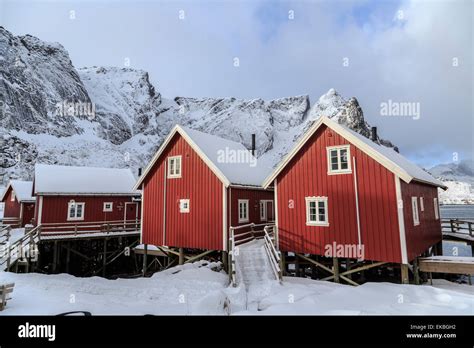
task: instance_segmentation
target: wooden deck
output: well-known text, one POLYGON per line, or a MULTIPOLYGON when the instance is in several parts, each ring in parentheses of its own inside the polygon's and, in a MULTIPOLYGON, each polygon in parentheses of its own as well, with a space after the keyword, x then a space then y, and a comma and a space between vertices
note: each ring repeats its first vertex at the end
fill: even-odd
POLYGON ((441 222, 442 231, 444 240, 466 241, 470 242, 474 241, 474 218, 472 219, 467 219, 463 220, 459 219, 442 219, 441 222))
POLYGON ((439 256, 431 256, 433 257, 419 258, 419 268, 421 272, 436 273, 463 274, 470 275, 474 275, 474 257, 461 257, 439 256))
POLYGON ((136 220, 127 220, 125 221, 88 222, 62 223, 57 223, 41 224, 39 233, 40 241, 69 240, 101 238, 136 235, 140 234, 140 221, 136 220))

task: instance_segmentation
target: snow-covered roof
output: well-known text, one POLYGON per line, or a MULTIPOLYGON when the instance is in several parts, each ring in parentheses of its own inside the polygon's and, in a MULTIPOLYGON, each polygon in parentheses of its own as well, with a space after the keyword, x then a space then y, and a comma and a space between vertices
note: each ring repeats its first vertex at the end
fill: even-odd
POLYGON ((133 190, 135 179, 130 169, 67 166, 59 165, 51 165, 37 164, 35 167, 35 177, 34 182, 35 194, 91 194, 98 195, 102 194, 109 195, 134 195, 139 193, 133 190))
POLYGON ((320 117, 309 129, 296 144, 292 150, 280 163, 271 174, 264 181, 263 186, 268 187, 294 156, 303 146, 316 131, 323 124, 342 136, 351 143, 374 159, 389 170, 398 176, 407 183, 413 180, 440 187, 444 189, 447 188, 442 182, 434 178, 427 172, 392 149, 378 144, 345 126, 335 122, 326 117, 320 117))
POLYGON ((4 200, 5 196, 9 189, 11 187, 15 193, 16 197, 19 202, 33 202, 37 199, 32 196, 33 182, 31 181, 11 180, 6 188, 2 194, 0 201, 4 200))
POLYGON ((139 188, 141 184, 168 144, 176 133, 179 133, 190 145, 223 183, 227 186, 231 185, 254 186, 260 187, 266 176, 271 172, 271 168, 261 163, 258 159, 251 155, 250 151, 246 148, 242 144, 188 128, 176 125, 170 133, 147 167, 134 188, 139 188))

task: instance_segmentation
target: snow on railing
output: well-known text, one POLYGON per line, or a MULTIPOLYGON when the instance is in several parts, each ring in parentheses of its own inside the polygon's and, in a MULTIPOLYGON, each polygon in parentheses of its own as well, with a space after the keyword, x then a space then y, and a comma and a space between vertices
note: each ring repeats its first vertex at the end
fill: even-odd
POLYGON ((264 227, 264 246, 269 259, 272 270, 277 280, 282 281, 281 258, 280 253, 275 246, 276 240, 275 225, 269 225, 264 227))
POLYGON ((25 259, 36 258, 37 254, 36 246, 39 240, 39 235, 41 230, 41 226, 38 226, 25 233, 25 235, 11 244, 7 243, 1 246, 0 255, 0 269, 4 269, 8 271, 15 261, 21 259, 25 259))
POLYGON ((59 223, 45 223, 41 225, 42 227, 40 237, 55 238, 53 237, 64 238, 73 238, 73 237, 101 234, 128 233, 138 233, 140 229, 140 220, 118 220, 116 221, 83 222, 59 223))
POLYGON ((231 225, 228 242, 228 272, 231 284, 235 287, 237 285, 235 260, 235 256, 238 255, 238 251, 237 247, 242 244, 257 239, 264 239, 265 249, 269 258, 272 269, 277 280, 282 280, 282 274, 280 264, 280 253, 276 250, 275 245, 277 242, 277 235, 274 225, 250 223, 234 227, 231 225))
POLYGON ((474 235, 474 222, 472 219, 471 221, 456 219, 442 219, 441 221, 442 231, 446 233, 452 233, 469 234, 472 238, 474 235))

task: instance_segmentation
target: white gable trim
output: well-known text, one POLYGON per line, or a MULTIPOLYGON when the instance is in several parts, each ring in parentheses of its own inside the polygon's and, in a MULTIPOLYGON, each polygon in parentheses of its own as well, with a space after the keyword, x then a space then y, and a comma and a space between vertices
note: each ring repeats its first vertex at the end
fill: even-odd
MULTIPOLYGON (((270 175, 265 180, 263 183, 263 188, 268 188, 274 180, 306 143, 309 139, 319 128, 323 124, 345 138, 349 142, 365 153, 407 183, 408 183, 415 178, 410 175, 402 168, 377 151, 372 148, 368 145, 349 132, 337 123, 324 116, 323 116, 318 119, 297 143, 292 150, 285 157, 270 175)), ((431 182, 430 185, 434 185, 431 182)), ((414 179, 420 181, 422 180, 414 179)))
POLYGON ((4 192, 2 194, 0 201, 3 201, 4 200, 6 195, 9 190, 9 188, 13 188, 11 189, 14 190, 12 185, 10 181, 7 187, 6 187, 4 192))
POLYGON ((151 170, 172 139, 175 134, 178 133, 182 136, 191 147, 206 164, 226 187, 230 186, 230 182, 225 176, 217 167, 204 153, 199 147, 185 131, 183 128, 178 125, 176 125, 172 130, 165 140, 156 153, 135 185, 134 190, 136 190, 140 187, 144 180, 151 170))

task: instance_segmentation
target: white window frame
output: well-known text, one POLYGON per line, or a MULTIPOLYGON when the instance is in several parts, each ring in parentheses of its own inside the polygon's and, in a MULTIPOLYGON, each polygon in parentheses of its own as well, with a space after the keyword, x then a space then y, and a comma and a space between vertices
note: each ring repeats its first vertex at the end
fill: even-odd
POLYGON ((85 212, 85 203, 83 202, 69 202, 68 204, 67 217, 67 221, 80 221, 84 220, 85 212), (82 206, 82 214, 79 218, 77 215, 77 206, 80 205, 82 206), (73 204, 75 207, 75 217, 70 217, 70 213, 71 207, 73 204))
POLYGON ((424 212, 424 198, 422 197, 420 197, 420 211, 423 212, 424 212))
POLYGON ((167 158, 167 177, 170 178, 181 178, 182 168, 182 157, 183 156, 180 155, 176 156, 171 156, 167 158), (176 163, 178 163, 179 161, 179 173, 176 169, 176 163), (171 166, 171 162, 173 162, 173 166, 171 166), (173 173, 171 170, 173 167, 173 173))
POLYGON ((322 226, 326 227, 329 226, 328 211, 328 197, 324 196, 312 196, 308 197, 305 197, 305 202, 306 202, 305 206, 306 212, 306 225, 309 226, 322 226), (312 202, 316 203, 316 220, 314 221, 310 219, 310 203, 313 203, 312 202), (319 210, 318 212, 320 202, 324 202, 325 216, 325 221, 320 221, 319 218, 319 210))
POLYGON ((336 146, 333 146, 327 147, 327 157, 328 171, 328 175, 345 174, 347 174, 352 173, 351 162, 350 157, 351 159, 350 150, 350 145, 340 145, 336 146), (341 160, 340 151, 345 149, 347 152, 347 160, 348 168, 346 169, 340 169, 341 167, 341 160), (338 169, 334 170, 332 169, 331 160, 331 151, 335 151, 333 150, 337 150, 338 160, 338 169))
POLYGON ((247 199, 239 199, 238 202, 238 222, 241 223, 249 222, 249 200, 247 199), (241 214, 241 204, 244 204, 245 206, 245 216, 244 218, 241 214))
POLYGON ((103 205, 103 212, 112 212, 113 210, 113 202, 104 202, 103 205), (110 205, 110 207, 106 207, 109 205, 110 205))
POLYGON ((180 199, 179 204, 180 213, 190 213, 190 199, 180 199), (184 206, 187 205, 187 207, 184 206))
POLYGON ((433 199, 434 205, 435 219, 438 220, 439 220, 439 209, 438 198, 435 198, 433 199))
POLYGON ((15 196, 15 191, 12 190, 11 193, 10 201, 13 201, 11 202, 15 201, 16 195, 15 196))
POLYGON ((418 226, 420 224, 419 213, 418 205, 418 201, 417 197, 412 197, 412 208, 413 222, 414 226, 418 226))

